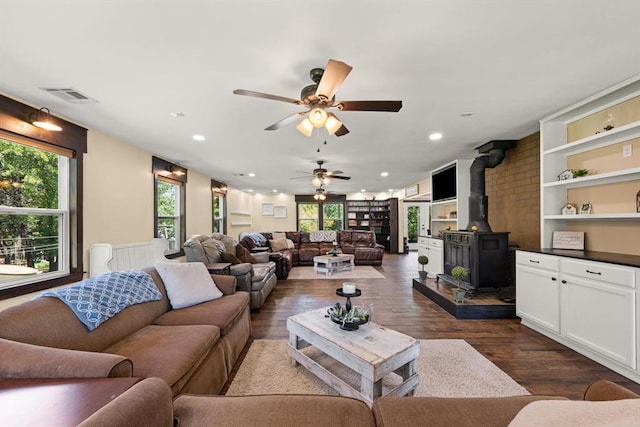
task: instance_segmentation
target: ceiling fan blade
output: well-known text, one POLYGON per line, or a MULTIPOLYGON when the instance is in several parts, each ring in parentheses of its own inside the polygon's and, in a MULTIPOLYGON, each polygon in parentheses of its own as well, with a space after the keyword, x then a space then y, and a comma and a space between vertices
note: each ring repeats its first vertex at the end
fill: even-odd
POLYGON ((349 133, 349 130, 345 127, 347 126, 342 125, 335 133, 335 136, 338 137, 345 135, 349 133))
POLYGON ((335 93, 349 74, 352 69, 352 67, 343 62, 330 59, 325 69, 316 91, 316 95, 330 100, 334 98, 335 93))
POLYGON ((369 111, 392 112, 398 112, 402 107, 402 101, 342 101, 336 104, 337 108, 343 111, 369 111))
POLYGON ((331 176, 339 174, 343 174, 344 172, 340 170, 336 170, 334 171, 330 171, 326 173, 326 175, 331 176))
POLYGON ((330 176, 331 179, 335 179, 350 180, 351 178, 352 177, 340 175, 330 176))
POLYGON ((299 105, 303 103, 299 100, 291 98, 275 95, 269 94, 253 91, 241 89, 237 89, 232 92, 237 95, 242 95, 260 98, 273 100, 280 101, 299 105))
POLYGON ((286 125, 295 121, 300 116, 304 115, 306 113, 304 112, 298 112, 286 117, 264 129, 267 130, 276 130, 286 125))

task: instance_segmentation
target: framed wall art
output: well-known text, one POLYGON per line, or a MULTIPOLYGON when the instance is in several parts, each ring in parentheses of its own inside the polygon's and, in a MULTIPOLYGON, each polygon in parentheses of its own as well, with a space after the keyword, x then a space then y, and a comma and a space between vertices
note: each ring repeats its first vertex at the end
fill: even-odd
POLYGON ((287 214, 286 206, 274 206, 274 209, 273 214, 275 218, 286 218, 287 214))
POLYGON ((584 250, 584 232, 560 231, 554 231, 553 236, 552 249, 565 249, 584 250))
POLYGON ((274 214, 274 205, 271 203, 263 203, 262 206, 262 215, 265 216, 273 216, 274 214))

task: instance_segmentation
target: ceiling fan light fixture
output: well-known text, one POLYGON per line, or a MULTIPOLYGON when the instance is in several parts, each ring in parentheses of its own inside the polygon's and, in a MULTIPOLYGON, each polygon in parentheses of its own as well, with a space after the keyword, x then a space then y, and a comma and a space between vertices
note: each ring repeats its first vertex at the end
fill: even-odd
POLYGON ((331 183, 331 179, 330 181, 329 177, 325 176, 321 181, 322 181, 322 184, 327 185, 329 185, 331 183))
POLYGON ((325 124, 325 126, 327 130, 330 135, 334 135, 337 130, 343 125, 341 121, 336 118, 334 114, 329 114, 325 124))
POLYGON ((317 176, 312 179, 312 185, 317 188, 319 188, 321 187, 323 183, 321 179, 317 176))
POLYGON ((321 108, 315 108, 310 111, 308 115, 308 119, 310 123, 313 127, 318 128, 324 127, 327 122, 328 116, 326 112, 321 108))
POLYGON ((308 137, 312 137, 313 126, 309 120, 310 119, 306 118, 300 122, 297 126, 296 128, 303 134, 308 137))

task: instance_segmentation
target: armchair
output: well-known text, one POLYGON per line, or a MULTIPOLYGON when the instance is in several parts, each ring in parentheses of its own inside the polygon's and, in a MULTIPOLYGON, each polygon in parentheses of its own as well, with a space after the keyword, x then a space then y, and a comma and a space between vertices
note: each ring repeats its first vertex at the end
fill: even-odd
POLYGON ((245 252, 245 248, 239 245, 237 241, 229 236, 217 233, 194 236, 185 242, 184 247, 187 262, 202 262, 206 264, 221 262, 228 262, 232 263, 230 271, 237 281, 237 290, 250 293, 250 308, 253 309, 262 307, 267 297, 278 282, 275 274, 276 266, 274 262, 269 261, 269 253, 251 254, 245 252))

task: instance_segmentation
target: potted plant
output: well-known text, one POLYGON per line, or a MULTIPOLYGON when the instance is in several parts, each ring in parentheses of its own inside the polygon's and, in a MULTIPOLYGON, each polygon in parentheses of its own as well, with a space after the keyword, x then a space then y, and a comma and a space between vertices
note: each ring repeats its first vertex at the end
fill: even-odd
POLYGON ((428 273, 425 269, 425 265, 427 265, 429 261, 428 257, 425 255, 420 255, 418 258, 418 262, 421 266, 421 271, 419 271, 419 276, 422 281, 426 280, 428 273))
POLYGON ((464 301, 464 297, 466 292, 466 290, 461 287, 461 282, 466 278, 468 274, 467 270, 463 267, 459 266, 455 266, 450 273, 452 277, 457 280, 458 287, 454 290, 454 298, 457 303, 461 303, 464 301))

